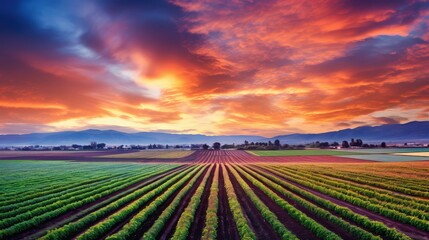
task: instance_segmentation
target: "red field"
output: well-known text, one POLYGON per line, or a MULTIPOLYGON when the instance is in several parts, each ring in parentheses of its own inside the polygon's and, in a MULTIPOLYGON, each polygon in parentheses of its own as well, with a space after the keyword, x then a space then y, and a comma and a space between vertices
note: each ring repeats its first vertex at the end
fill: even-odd
MULTIPOLYGON (((429 239, 429 166, 428 162, 410 163, 381 163, 337 157, 320 156, 284 157, 258 157, 242 151, 209 151, 198 151, 190 156, 166 164, 62 162, 30 161, 1 161, 5 177, 0 182, 4 189, 0 193, 0 239, 202 239, 429 239), (17 173, 27 177, 17 178, 17 173), (52 174, 43 175, 45 171, 52 174)), ((88 157, 80 159, 85 161, 102 160, 88 157)))

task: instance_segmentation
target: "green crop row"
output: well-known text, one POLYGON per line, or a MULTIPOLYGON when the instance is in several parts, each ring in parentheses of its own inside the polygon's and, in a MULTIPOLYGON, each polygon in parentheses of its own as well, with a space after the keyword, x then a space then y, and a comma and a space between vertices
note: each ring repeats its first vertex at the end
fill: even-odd
POLYGON ((379 237, 377 237, 370 233, 362 229, 347 222, 340 218, 333 215, 328 211, 298 196, 287 190, 280 185, 275 183, 278 179, 275 181, 271 180, 262 172, 252 168, 242 167, 248 172, 257 179, 278 192, 297 203, 305 208, 309 210, 316 215, 329 221, 343 229, 347 231, 352 235, 358 239, 365 240, 373 240, 382 239, 379 237))
POLYGON ((43 185, 33 184, 40 179, 46 179, 46 175, 56 174, 55 168, 59 168, 55 163, 52 171, 49 167, 37 168, 38 172, 30 171, 31 175, 27 175, 22 181, 22 176, 26 173, 25 169, 19 169, 19 173, 11 174, 10 172, 6 173, 9 177, 18 176, 18 178, 11 183, 1 182, 4 184, 3 189, 8 189, 7 186, 14 190, 14 191, 8 191, 6 195, 3 195, 0 201, 0 206, 4 206, 15 203, 20 203, 24 201, 56 192, 58 192, 72 188, 83 184, 92 183, 99 180, 107 179, 111 176, 127 174, 127 169, 135 171, 128 167, 122 170, 124 167, 117 166, 113 169, 109 165, 104 166, 90 167, 83 167, 79 164, 77 168, 69 166, 71 164, 62 163, 61 168, 67 167, 67 171, 61 171, 56 178, 48 178, 43 185), (20 188, 20 184, 25 188, 20 191, 15 190, 20 188), (17 196, 23 196, 18 199, 17 196), (89 175, 92 179, 88 179, 89 175))
POLYGON ((422 202, 417 199, 410 197, 396 194, 392 192, 380 189, 369 188, 366 186, 348 181, 326 176, 322 174, 311 172, 304 173, 304 170, 299 172, 295 172, 296 174, 318 181, 322 181, 330 185, 343 188, 349 190, 353 191, 371 198, 376 198, 380 200, 411 207, 411 208, 428 212, 429 210, 429 202, 420 203, 422 202))
POLYGON ((63 209, 64 211, 59 211, 59 213, 63 213, 67 210, 75 209, 76 207, 81 205, 74 203, 82 203, 82 205, 96 200, 98 198, 114 192, 133 184, 140 181, 144 180, 147 176, 144 172, 143 174, 119 181, 104 185, 101 187, 93 189, 87 192, 83 191, 80 195, 75 195, 65 199, 61 197, 56 198, 51 204, 47 205, 43 205, 21 214, 8 218, 0 220, 0 229, 5 229, 11 226, 17 225, 35 217, 47 214, 58 209, 63 209), (96 198, 93 196, 99 196, 96 198))
MULTIPOLYGON (((330 190, 336 191, 345 195, 359 199, 363 201, 367 201, 375 205, 390 209, 406 214, 410 216, 414 216, 423 220, 429 219, 429 214, 410 207, 405 206, 398 204, 392 203, 393 199, 389 198, 390 202, 381 201, 375 198, 369 197, 363 194, 357 193, 355 192, 360 191, 353 187, 331 181, 324 179, 325 178, 314 177, 314 175, 298 173, 296 172, 292 172, 282 169, 286 174, 286 172, 296 180, 301 180, 316 184, 316 183, 320 186, 330 190)), ((389 197, 385 196, 386 200, 389 197)))
MULTIPOLYGON (((398 179, 394 182, 385 182, 382 178, 378 178, 378 176, 368 175, 368 174, 363 175, 359 174, 352 174, 349 172, 337 172, 333 173, 332 171, 322 170, 310 170, 306 169, 305 171, 310 174, 316 175, 330 179, 334 181, 341 181, 347 184, 352 184, 375 191, 381 194, 389 195, 404 201, 404 202, 408 202, 417 203, 424 206, 429 207, 429 201, 413 197, 415 196, 407 196, 406 194, 398 195, 398 191, 393 190, 358 182, 350 179, 364 179, 364 180, 379 183, 383 183, 386 185, 398 185, 402 187, 406 179, 402 178, 398 179), (376 179, 370 178, 369 176, 375 177, 376 179), (350 178, 345 180, 345 177, 350 178)), ((428 181, 422 181, 421 185, 422 184, 428 184, 428 181)))
POLYGON ((228 199, 229 206, 233 215, 233 217, 235 222, 241 239, 249 240, 252 239, 256 239, 256 236, 249 226, 247 221, 243 213, 240 205, 237 199, 237 195, 235 194, 234 189, 226 169, 222 163, 222 171, 224 180, 224 184, 225 186, 228 199))
POLYGON ((76 191, 71 191, 54 197, 47 198, 46 200, 42 201, 35 200, 35 202, 27 201, 26 205, 16 204, 10 205, 14 210, 4 213, 0 213, 0 219, 4 219, 19 215, 25 212, 29 212, 37 208, 49 206, 49 205, 59 201, 63 201, 63 204, 67 204, 67 199, 73 199, 73 197, 77 197, 83 194, 86 194, 90 192, 98 192, 105 186, 109 186, 109 187, 113 184, 121 183, 125 183, 137 179, 141 179, 154 172, 157 172, 162 169, 157 169, 153 171, 142 174, 135 174, 134 176, 117 178, 113 177, 107 181, 102 181, 95 184, 89 186, 85 185, 79 188, 73 189, 76 191))
MULTIPOLYGON (((280 180, 271 174, 267 174, 259 172, 264 176, 275 182, 280 185, 287 188, 296 193, 324 207, 329 210, 333 211, 342 217, 351 221, 355 222, 363 228, 368 230, 387 239, 409 240, 410 238, 394 229, 389 228, 382 223, 377 221, 373 221, 366 217, 361 215, 354 212, 348 208, 335 204, 330 201, 317 196, 307 191, 295 186, 291 184, 286 181, 280 180)), ((273 169, 274 174, 284 177, 284 174, 273 169)))
POLYGON ((166 189, 169 189, 170 186, 181 179, 196 171, 194 167, 191 167, 178 175, 172 178, 158 187, 152 190, 138 199, 134 201, 125 207, 116 212, 97 224, 93 226, 75 239, 82 240, 99 239, 106 235, 111 228, 118 224, 122 222, 146 204, 155 197, 160 194, 166 189))
POLYGON ((193 195, 189 203, 182 214, 181 215, 179 219, 174 233, 172 237, 174 239, 180 239, 184 240, 187 239, 191 225, 195 217, 195 213, 201 201, 202 196, 210 174, 213 168, 213 164, 209 170, 204 177, 204 178, 194 194, 193 195))
MULTIPOLYGON (((53 189, 47 190, 42 190, 34 193, 17 195, 20 197, 15 196, 14 198, 0 202, 0 212, 5 212, 15 209, 11 206, 14 204, 26 205, 29 201, 33 201, 39 198, 43 198, 47 197, 51 194, 61 195, 63 191, 67 191, 83 187, 81 186, 99 182, 110 178, 112 175, 102 175, 102 176, 89 180, 71 184, 67 184, 67 182, 61 182, 62 187, 57 187, 53 189)), ((114 177, 117 175, 112 176, 114 177)))
POLYGON ((218 219, 217 214, 219 201, 218 203, 219 182, 218 184, 219 178, 219 165, 216 165, 214 176, 210 190, 210 193, 208 203, 208 207, 206 213, 206 217, 205 226, 203 230, 202 237, 201 239, 206 240, 216 240, 217 236, 218 219))
POLYGON ((363 177, 366 180, 376 182, 380 182, 380 181, 387 184, 391 184, 395 185, 400 184, 402 188, 407 188, 412 190, 423 191, 427 191, 427 187, 428 181, 426 180, 422 180, 410 178, 405 178, 393 177, 382 175, 370 173, 360 172, 353 172, 345 171, 341 173, 350 177, 355 177, 359 178, 363 177))
POLYGON ((378 187, 385 189, 414 196, 423 197, 429 197, 429 192, 427 191, 415 190, 402 187, 397 184, 392 184, 381 182, 379 182, 381 181, 376 179, 372 181, 365 179, 364 179, 357 177, 351 177, 344 174, 325 173, 326 175, 335 177, 346 180, 368 185, 378 187))
POLYGON ((186 175, 190 170, 180 170, 176 172, 170 173, 154 182, 136 190, 129 190, 131 192, 115 201, 85 216, 74 222, 69 223, 59 228, 49 231, 46 235, 41 238, 41 240, 71 239, 72 238, 89 226, 97 222, 133 201, 141 197, 148 192, 154 189, 162 186, 163 184, 171 179, 170 184, 180 178, 186 175))
POLYGON ((412 225, 422 230, 429 231, 429 221, 423 220, 394 210, 388 209, 382 206, 376 204, 372 204, 370 201, 366 201, 352 196, 347 195, 335 190, 331 190, 323 186, 319 183, 313 183, 310 181, 303 179, 299 179, 295 177, 290 176, 282 170, 278 171, 285 173, 283 176, 288 179, 304 186, 309 187, 333 197, 353 204, 354 205, 365 208, 373 212, 384 216, 396 221, 412 225))
MULTIPOLYGON (((337 235, 324 227, 308 216, 291 205, 267 187, 244 171, 236 167, 241 174, 245 177, 255 186, 261 190, 270 198, 275 202, 291 216, 312 232, 318 237, 322 239, 335 239, 340 240, 341 238, 337 235)), ((266 220, 270 223, 283 239, 298 239, 291 233, 280 223, 272 212, 262 202, 251 189, 238 174, 234 169, 232 172, 241 185, 248 195, 258 208, 266 220), (263 206, 259 208, 258 205, 263 206), (284 229, 281 228, 282 225, 284 229), (286 230, 287 232, 283 231, 286 230)))
POLYGON ((130 239, 132 235, 136 233, 141 225, 147 220, 149 216, 153 213, 170 197, 183 185, 193 176, 190 182, 179 192, 184 195, 192 188, 192 186, 197 180, 205 170, 206 166, 198 166, 193 172, 188 174, 173 185, 169 188, 161 195, 133 217, 128 223, 123 226, 121 230, 116 233, 112 235, 107 237, 106 240, 118 240, 120 239, 125 240, 130 239))
MULTIPOLYGON (((7 237, 9 237, 29 229, 36 227, 42 223, 66 213, 71 210, 76 209, 89 203, 95 202, 99 198, 118 191, 129 185, 133 184, 133 182, 129 182, 124 185, 113 187, 107 189, 102 192, 97 193, 93 195, 81 196, 81 199, 74 199, 75 201, 66 205, 64 205, 62 201, 57 202, 49 206, 50 208, 54 208, 55 210, 48 212, 43 212, 41 208, 31 211, 30 214, 34 211, 41 211, 41 214, 33 217, 30 215, 30 219, 20 222, 9 227, 5 229, 0 230, 0 239, 7 237)), ((4 220, 0 222, 7 224, 11 223, 4 220)), ((25 215, 26 219, 29 216, 25 215)))

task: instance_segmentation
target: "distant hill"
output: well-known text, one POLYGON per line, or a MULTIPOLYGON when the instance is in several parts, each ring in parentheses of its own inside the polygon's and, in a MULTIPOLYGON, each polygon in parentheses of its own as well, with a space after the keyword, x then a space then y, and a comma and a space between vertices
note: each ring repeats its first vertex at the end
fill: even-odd
POLYGON ((156 132, 148 132, 128 133, 112 130, 102 130, 88 129, 90 130, 78 131, 70 131, 46 133, 16 134, 0 135, 0 145, 6 146, 17 145, 59 145, 82 144, 88 144, 92 141, 101 142, 109 144, 180 144, 184 143, 188 144, 195 143, 206 143, 211 144, 217 141, 224 143, 241 143, 246 140, 251 141, 259 141, 264 139, 263 137, 259 136, 235 135, 221 136, 210 136, 199 134, 176 134, 156 132))
POLYGON ((403 124, 389 124, 378 126, 363 126, 352 129, 345 129, 337 131, 315 134, 298 134, 282 135, 271 138, 270 140, 278 139, 283 143, 306 143, 318 141, 326 141, 330 142, 335 141, 339 142, 345 140, 350 141, 351 138, 357 139, 361 139, 365 142, 379 142, 383 141, 390 142, 402 142, 406 141, 411 142, 411 141, 418 142, 429 142, 429 121, 415 121, 403 124))
POLYGON ((260 136, 246 135, 229 135, 211 136, 199 134, 176 134, 156 132, 148 132, 128 133, 112 130, 98 130, 92 129, 81 131, 70 131, 47 133, 15 134, 0 135, 0 145, 4 146, 19 145, 35 145, 88 144, 92 141, 103 142, 109 144, 159 144, 204 143, 211 144, 217 141, 223 143, 242 143, 246 140, 250 141, 265 141, 278 139, 283 143, 295 144, 302 143, 307 143, 317 141, 329 141, 327 142, 355 139, 359 138, 366 142, 381 142, 379 141, 393 142, 416 141, 416 142, 429 141, 429 121, 425 121, 419 122, 415 121, 404 124, 392 124, 370 127, 372 126, 364 126, 352 129, 345 129, 338 131, 314 134, 298 134, 282 135, 271 138, 265 138, 260 136))

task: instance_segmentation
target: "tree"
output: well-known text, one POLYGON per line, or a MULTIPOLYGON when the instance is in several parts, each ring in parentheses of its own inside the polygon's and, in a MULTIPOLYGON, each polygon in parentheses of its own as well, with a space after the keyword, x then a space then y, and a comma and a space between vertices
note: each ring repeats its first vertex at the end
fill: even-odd
POLYGON ((245 147, 246 146, 250 145, 249 144, 249 143, 246 139, 244 142, 245 147))
POLYGON ((97 145, 96 143, 96 148, 99 149, 105 149, 103 148, 107 145, 104 143, 98 143, 97 145))
POLYGON ((381 145, 382 148, 386 148, 386 143, 384 142, 382 142, 381 145))
POLYGON ((280 149, 281 145, 279 140, 277 138, 274 142, 274 146, 275 145, 277 149, 280 149))
POLYGON ((342 142, 342 148, 349 148, 350 147, 348 142, 345 140, 342 142))
POLYGON ((362 147, 361 146, 363 145, 363 141, 361 139, 357 139, 356 142, 356 146, 362 147))
POLYGON ((201 147, 205 150, 209 149, 209 145, 205 144, 201 147))
POLYGON ((221 145, 219 142, 215 142, 214 144, 213 142, 213 149, 218 150, 220 149, 221 145))

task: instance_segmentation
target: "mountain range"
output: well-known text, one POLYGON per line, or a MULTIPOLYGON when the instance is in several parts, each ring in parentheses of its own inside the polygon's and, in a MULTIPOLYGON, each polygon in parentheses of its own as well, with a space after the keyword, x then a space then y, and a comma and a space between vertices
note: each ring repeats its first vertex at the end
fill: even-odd
POLYGON ((353 138, 357 139, 361 139, 365 142, 379 142, 383 141, 390 142, 429 142, 429 121, 415 121, 403 124, 389 124, 378 126, 363 126, 351 129, 345 129, 337 131, 311 134, 297 134, 281 135, 270 138, 266 138, 261 136, 247 135, 224 135, 212 136, 200 134, 179 134, 156 132, 148 132, 128 133, 112 130, 101 130, 91 129, 80 131, 69 131, 45 133, 15 134, 10 134, 0 135, 0 145, 5 146, 40 145, 59 145, 82 144, 88 144, 93 141, 109 144, 177 144, 206 143, 210 144, 214 142, 229 143, 242 143, 246 140, 250 142, 255 141, 266 141, 278 139, 283 143, 293 144, 308 143, 318 141, 339 142, 353 138))

